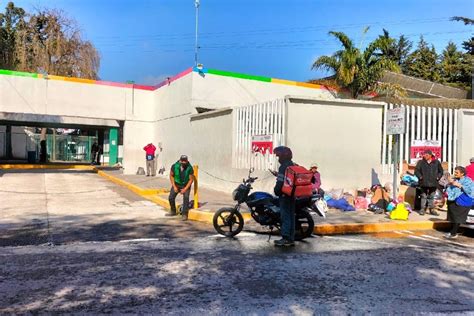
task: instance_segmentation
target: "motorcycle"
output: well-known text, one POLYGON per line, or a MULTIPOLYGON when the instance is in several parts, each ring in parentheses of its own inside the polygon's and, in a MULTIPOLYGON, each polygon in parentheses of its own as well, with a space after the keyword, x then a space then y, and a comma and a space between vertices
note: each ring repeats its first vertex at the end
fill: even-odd
MULTIPOLYGON (((240 211, 242 203, 245 203, 248 207, 252 218, 258 223, 263 226, 268 226, 272 232, 274 228, 281 230, 281 221, 279 203, 279 198, 266 192, 257 191, 250 194, 252 189, 252 185, 259 177, 251 177, 254 168, 251 168, 247 179, 243 179, 243 183, 238 186, 233 192, 233 200, 238 203, 233 207, 225 207, 216 211, 213 218, 213 225, 216 231, 220 234, 229 237, 235 236, 242 231, 244 224, 243 216, 240 211)), ((313 195, 312 197, 295 199, 295 240, 301 240, 308 237, 312 234, 314 227, 314 221, 310 212, 314 212, 320 216, 325 217, 324 210, 318 206, 322 198, 318 195, 313 195)))

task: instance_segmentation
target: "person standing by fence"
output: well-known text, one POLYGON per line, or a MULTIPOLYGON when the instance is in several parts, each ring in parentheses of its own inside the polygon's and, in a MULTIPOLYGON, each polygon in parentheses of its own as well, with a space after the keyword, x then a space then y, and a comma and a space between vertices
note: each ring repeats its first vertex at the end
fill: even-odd
POLYGON ((439 160, 435 158, 431 150, 426 150, 423 154, 423 159, 418 162, 415 169, 415 174, 419 180, 419 184, 421 188, 421 204, 419 214, 424 215, 428 210, 431 215, 439 216, 439 214, 434 208, 434 196, 438 186, 438 182, 443 175, 443 169, 439 160))

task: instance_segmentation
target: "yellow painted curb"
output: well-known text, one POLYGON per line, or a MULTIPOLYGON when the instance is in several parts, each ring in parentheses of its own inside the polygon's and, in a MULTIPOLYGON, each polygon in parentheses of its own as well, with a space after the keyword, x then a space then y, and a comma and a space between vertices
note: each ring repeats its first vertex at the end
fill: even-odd
POLYGON ((96 167, 85 165, 68 165, 42 164, 0 164, 0 169, 9 169, 13 170, 15 169, 19 170, 40 169, 65 169, 86 170, 94 170, 95 168, 96 167))
POLYGON ((434 222, 430 221, 408 221, 406 222, 398 222, 376 223, 358 223, 336 224, 323 224, 314 226, 313 234, 324 235, 347 234, 358 234, 371 233, 386 232, 398 230, 426 230, 444 228, 449 227, 449 221, 438 221, 434 222))
POLYGON ((160 188, 158 189, 142 189, 142 194, 147 195, 153 195, 164 194, 168 194, 169 192, 169 190, 168 189, 160 188))
POLYGON ((139 187, 135 185, 129 183, 123 180, 108 174, 106 172, 99 170, 95 168, 96 173, 101 176, 111 181, 112 182, 124 187, 137 194, 141 195, 142 191, 143 190, 139 187))

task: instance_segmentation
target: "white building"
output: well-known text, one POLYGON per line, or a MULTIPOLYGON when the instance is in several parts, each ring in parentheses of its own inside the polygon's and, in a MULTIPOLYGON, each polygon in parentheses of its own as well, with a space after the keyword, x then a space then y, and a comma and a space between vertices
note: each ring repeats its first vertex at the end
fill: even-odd
MULTIPOLYGON (((274 184, 274 179, 266 169, 277 167, 272 155, 252 154, 252 136, 268 136, 273 145, 287 145, 293 149, 295 162, 305 166, 314 161, 319 162, 324 188, 339 187, 351 188, 368 186, 374 181, 383 179, 382 154, 389 146, 383 147, 383 112, 386 103, 337 99, 335 92, 323 86, 207 69, 200 70, 190 68, 154 87, 51 76, 5 71, 0 71, 0 125, 16 125, 23 126, 100 128, 111 131, 123 128, 123 146, 115 136, 106 137, 104 147, 109 148, 111 163, 115 162, 119 154, 123 160, 124 173, 132 174, 145 165, 143 146, 151 141, 161 149, 157 168, 163 167, 168 170, 181 154, 188 154, 192 163, 199 165, 201 183, 222 190, 230 190, 245 176, 249 167, 254 167, 261 178, 258 187, 267 188, 274 184)), ((457 134, 451 133, 455 142, 474 126, 474 117, 465 111, 459 111, 457 120, 463 124, 456 125, 457 134)), ((456 147, 457 157, 473 156, 474 146, 471 141, 456 147)), ((0 148, 2 143, 2 132, 0 128, 0 148)))

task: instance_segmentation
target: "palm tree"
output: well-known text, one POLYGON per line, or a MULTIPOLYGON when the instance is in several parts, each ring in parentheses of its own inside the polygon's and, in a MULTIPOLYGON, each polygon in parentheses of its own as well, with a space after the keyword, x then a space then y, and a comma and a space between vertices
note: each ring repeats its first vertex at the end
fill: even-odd
MULTIPOLYGON (((340 86, 349 89, 352 97, 356 98, 361 94, 375 89, 377 83, 383 76, 384 70, 399 71, 399 66, 392 60, 382 54, 377 54, 383 47, 387 47, 390 43, 386 43, 385 37, 380 37, 368 45, 366 49, 362 51, 354 45, 353 41, 344 33, 331 31, 329 34, 335 36, 341 43, 344 48, 336 52, 331 56, 321 56, 312 64, 312 69, 323 69, 335 72, 335 79, 340 86)), ((364 33, 368 30, 367 28, 364 33)))

